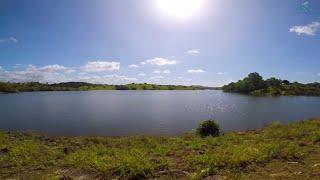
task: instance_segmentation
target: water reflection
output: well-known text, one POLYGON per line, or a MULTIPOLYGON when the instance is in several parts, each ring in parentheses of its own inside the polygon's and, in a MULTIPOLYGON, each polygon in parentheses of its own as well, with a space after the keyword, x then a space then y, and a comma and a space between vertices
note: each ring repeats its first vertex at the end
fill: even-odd
POLYGON ((47 132, 54 134, 77 135, 106 135, 117 136, 137 134, 168 135, 174 135, 183 133, 191 130, 195 128, 201 120, 210 119, 216 119, 224 130, 242 130, 251 129, 263 126, 275 120, 278 120, 286 123, 291 121, 320 116, 320 97, 254 97, 236 94, 224 93, 220 91, 90 91, 88 92, 39 92, 12 94, 0 94, 0 114, 1 112, 0 128, 7 130, 31 130, 47 132))

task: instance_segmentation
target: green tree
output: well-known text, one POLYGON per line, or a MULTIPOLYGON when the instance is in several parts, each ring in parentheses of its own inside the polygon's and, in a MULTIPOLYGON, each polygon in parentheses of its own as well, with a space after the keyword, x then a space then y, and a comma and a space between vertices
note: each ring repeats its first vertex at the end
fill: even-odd
POLYGON ((274 77, 270 78, 266 80, 266 85, 269 87, 274 87, 279 88, 281 86, 282 82, 282 80, 274 78, 274 77))
POLYGON ((202 137, 212 136, 216 137, 214 136, 219 136, 220 132, 220 129, 218 124, 213 120, 207 120, 200 123, 200 124, 198 128, 197 129, 197 134, 201 136, 202 137))

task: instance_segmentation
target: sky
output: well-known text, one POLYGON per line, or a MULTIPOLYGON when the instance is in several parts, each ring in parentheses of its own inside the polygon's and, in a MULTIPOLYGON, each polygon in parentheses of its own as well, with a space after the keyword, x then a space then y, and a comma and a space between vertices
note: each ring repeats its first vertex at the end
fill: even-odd
POLYGON ((73 81, 114 84, 141 83, 173 84, 219 86, 241 79, 251 72, 258 72, 265 78, 273 77, 306 83, 320 81, 320 1, 316 0, 196 0, 137 0, 30 0, 26 1, 14 0, 0 0, 0 81, 21 82, 36 81, 46 83, 73 81))

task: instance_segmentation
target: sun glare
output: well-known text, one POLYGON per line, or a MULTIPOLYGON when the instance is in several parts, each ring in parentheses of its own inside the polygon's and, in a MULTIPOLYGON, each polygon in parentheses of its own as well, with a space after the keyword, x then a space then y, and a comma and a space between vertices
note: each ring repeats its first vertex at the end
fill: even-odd
POLYGON ((194 16, 201 8, 203 5, 203 1, 205 0, 156 0, 157 7, 164 13, 169 16, 173 17, 182 18, 184 19, 187 18, 194 16))

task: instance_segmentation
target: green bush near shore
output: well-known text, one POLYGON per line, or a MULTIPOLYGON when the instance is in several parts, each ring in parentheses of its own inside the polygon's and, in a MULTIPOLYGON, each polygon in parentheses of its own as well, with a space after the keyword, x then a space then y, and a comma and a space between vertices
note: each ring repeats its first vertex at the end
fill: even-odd
POLYGON ((313 178, 320 178, 320 166, 316 165, 320 162, 320 119, 310 119, 310 120, 293 123, 286 125, 279 123, 274 123, 260 130, 241 132, 229 132, 217 137, 209 136, 203 139, 192 132, 181 136, 164 137, 138 136, 113 138, 109 137, 54 137, 38 135, 30 133, 0 132, 0 179, 7 179, 11 178, 22 179, 61 179, 66 177, 75 179, 80 177, 90 179, 110 179, 114 178, 125 179, 146 179, 150 178, 167 179, 199 179, 216 176, 229 179, 241 178, 248 179, 268 179, 279 175, 283 179, 294 177, 302 179, 310 179, 311 174, 313 178))
POLYGON ((206 121, 201 122, 198 128, 197 129, 197 134, 201 136, 202 137, 212 136, 214 137, 219 136, 220 132, 220 130, 219 126, 215 121, 211 120, 206 120, 206 121))

